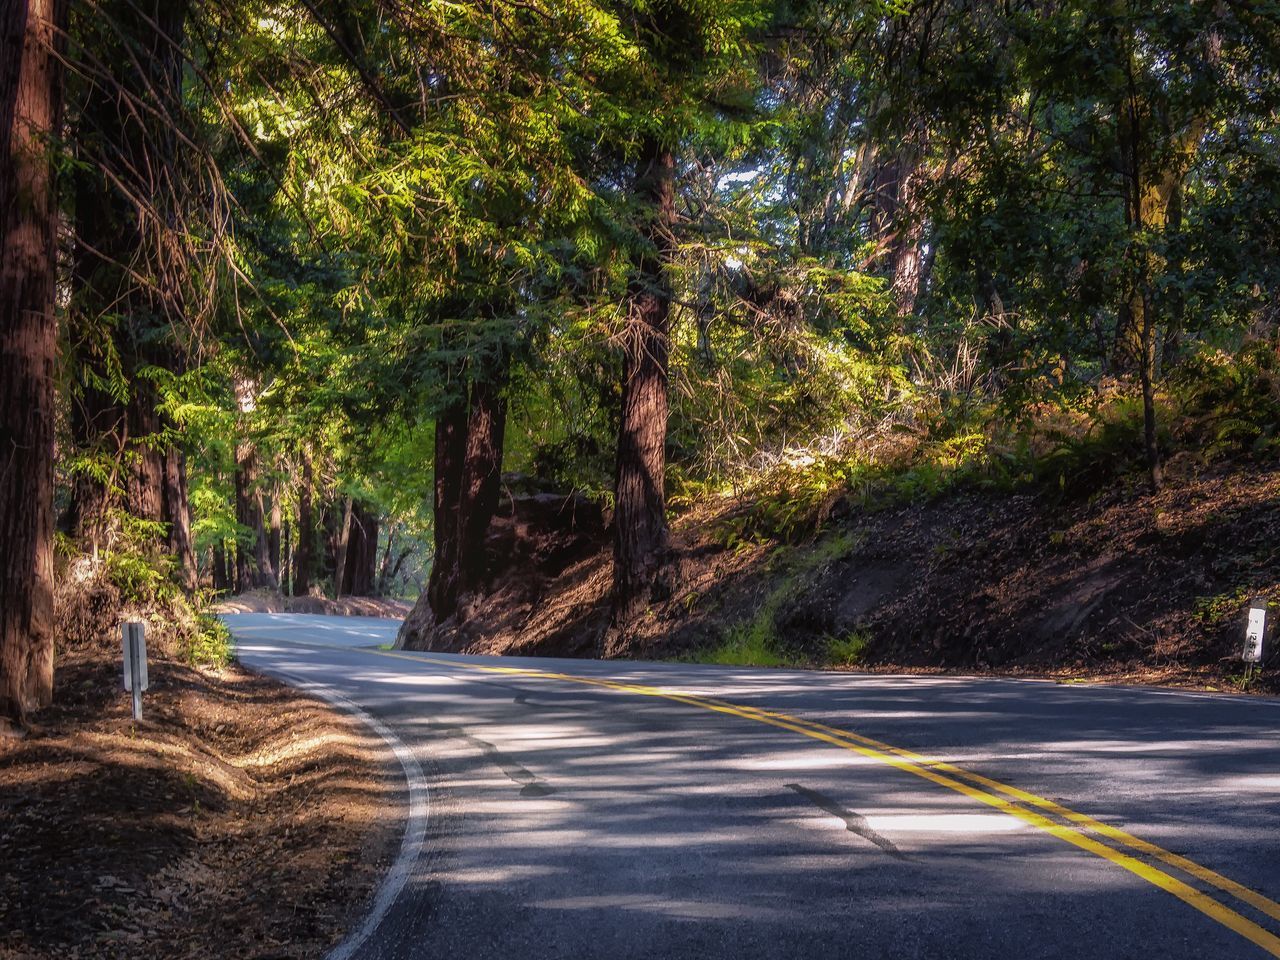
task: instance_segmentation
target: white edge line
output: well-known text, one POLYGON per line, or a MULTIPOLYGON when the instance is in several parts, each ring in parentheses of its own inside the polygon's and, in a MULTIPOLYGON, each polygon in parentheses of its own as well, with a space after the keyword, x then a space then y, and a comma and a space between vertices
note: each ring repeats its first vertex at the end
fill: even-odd
POLYGON ((379 885, 371 906, 363 921, 326 955, 325 960, 349 960, 378 927, 402 892, 420 855, 425 840, 429 811, 429 797, 427 785, 419 763, 412 752, 387 725, 353 702, 326 685, 286 671, 259 667, 257 671, 284 679, 292 685, 315 695, 353 715, 380 735, 396 756, 403 770, 408 788, 408 813, 400 849, 395 860, 379 885))

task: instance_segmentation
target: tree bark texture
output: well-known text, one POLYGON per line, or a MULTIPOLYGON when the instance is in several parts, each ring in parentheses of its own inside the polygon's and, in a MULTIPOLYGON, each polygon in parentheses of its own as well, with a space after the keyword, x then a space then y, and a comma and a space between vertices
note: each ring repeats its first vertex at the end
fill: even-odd
POLYGON ((454 613, 457 607, 460 542, 459 512, 467 447, 468 405, 464 399, 456 399, 437 417, 434 450, 434 553, 425 596, 435 623, 440 623, 454 613))
POLYGON ((643 152, 635 188, 650 210, 646 231, 649 248, 641 257, 629 291, 622 341, 622 389, 616 464, 614 525, 615 529, 612 613, 602 652, 611 655, 628 634, 628 627, 662 588, 661 575, 667 560, 669 537, 665 508, 665 447, 668 419, 668 368, 671 291, 664 270, 671 246, 674 217, 674 157, 671 151, 651 141, 643 152))
POLYGON ((891 294, 898 316, 904 318, 913 315, 925 281, 921 244, 923 234, 920 210, 921 173, 917 147, 905 145, 899 155, 887 158, 877 166, 872 180, 873 200, 871 220, 872 235, 878 245, 881 268, 889 281, 891 294))
POLYGON ((241 528, 236 551, 236 592, 272 586, 272 574, 260 501, 256 490, 257 476, 257 460, 255 447, 249 440, 237 444, 235 485, 237 522, 241 528), (249 543, 245 543, 245 531, 248 531, 249 543))
POLYGON ((334 543, 334 562, 333 587, 335 600, 343 595, 343 587, 346 576, 346 566, 352 526, 353 512, 353 501, 352 497, 346 497, 343 502, 342 517, 334 543))
MULTIPOLYGON (((460 613, 460 597, 483 590, 489 566, 485 542, 499 500, 507 408, 505 391, 510 359, 505 353, 487 368, 478 364, 469 389, 437 418, 435 451, 434 534, 435 551, 427 586, 401 631, 400 643, 411 648, 419 644, 427 630, 460 613)), ((390 576, 394 579, 410 550, 402 551, 390 576)))
POLYGON ((299 492, 299 512, 297 530, 297 540, 294 559, 293 592, 294 596, 304 596, 309 593, 312 574, 315 527, 313 512, 312 488, 313 482, 311 458, 309 451, 305 450, 301 454, 302 468, 302 480, 299 492))
POLYGON ((270 524, 268 530, 268 554, 271 566, 273 571, 281 571, 281 529, 282 517, 278 486, 270 498, 270 524))
POLYGON ((506 374, 505 365, 499 373, 472 384, 467 425, 467 438, 458 522, 460 539, 458 580, 460 593, 470 593, 482 588, 487 572, 485 541, 499 501, 507 406, 504 390, 506 374))
POLYGON ((379 532, 379 520, 375 511, 367 503, 357 500, 353 502, 344 570, 342 594, 349 596, 369 596, 374 592, 379 532))
POLYGON ((5 556, 0 568, 0 727, 25 725, 30 712, 51 702, 53 686, 53 481, 56 336, 55 301, 55 244, 57 209, 49 141, 58 128, 62 77, 54 47, 65 27, 65 7, 57 0, 8 0, 0 6, 0 540, 5 556))

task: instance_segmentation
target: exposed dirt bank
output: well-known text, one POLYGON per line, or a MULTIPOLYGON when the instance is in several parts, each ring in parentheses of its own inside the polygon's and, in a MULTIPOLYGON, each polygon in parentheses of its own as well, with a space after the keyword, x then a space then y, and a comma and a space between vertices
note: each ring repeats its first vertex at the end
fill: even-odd
MULTIPOLYGON (((1243 669, 1236 656, 1243 635, 1245 606, 1254 595, 1280 602, 1280 465, 1251 463, 1175 474, 1164 491, 1153 496, 1137 480, 1117 485, 1082 503, 1043 494, 955 493, 924 503, 873 510, 839 503, 817 537, 803 544, 751 538, 753 502, 726 502, 677 519, 673 531, 674 592, 654 600, 626 653, 636 657, 714 656, 725 645, 765 649, 779 662, 878 670, 986 672, 1237 688, 1243 669)), ((500 569, 485 595, 466 599, 463 619, 415 632, 418 646, 472 652, 574 656, 592 654, 607 616, 611 561, 606 530, 585 546, 582 530, 530 533, 517 514, 497 522, 490 543, 494 557, 518 558, 500 569)), ((1273 668, 1252 679, 1250 690, 1278 690, 1273 668)))
POLYGON ((239 668, 203 672, 172 660, 152 660, 142 723, 133 723, 127 695, 119 690, 118 657, 79 650, 60 660, 55 706, 36 716, 38 725, 25 739, 0 741, 0 957, 7 958, 296 958, 321 956, 358 919, 400 838, 399 804, 403 781, 398 769, 387 766, 377 736, 320 702, 239 668))
POLYGON ((212 606, 212 612, 220 614, 251 613, 292 613, 318 615, 365 616, 397 619, 405 617, 411 611, 411 604, 395 599, 364 597, 343 597, 336 600, 318 596, 286 597, 267 591, 254 591, 225 598, 212 606))

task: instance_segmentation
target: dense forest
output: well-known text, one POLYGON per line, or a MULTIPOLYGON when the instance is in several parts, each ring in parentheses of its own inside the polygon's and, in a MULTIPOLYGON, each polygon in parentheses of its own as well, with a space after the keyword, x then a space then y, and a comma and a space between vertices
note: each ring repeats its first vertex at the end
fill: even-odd
POLYGON ((1266 0, 420 0, 0 0, 0 715, 16 728, 52 698, 56 647, 114 633, 122 611, 140 613, 190 657, 213 655, 219 627, 204 612, 212 597, 258 590, 289 596, 389 595, 417 602, 401 642, 419 646, 466 621, 508 557, 490 542, 496 517, 593 527, 609 556, 607 610, 590 639, 599 654, 617 654, 655 602, 680 594, 685 573, 672 548, 672 525, 725 496, 752 498, 738 536, 811 537, 840 497, 927 497, 961 485, 1082 495, 1123 474, 1159 491, 1178 455, 1275 457, 1280 370, 1280 4, 1266 0))

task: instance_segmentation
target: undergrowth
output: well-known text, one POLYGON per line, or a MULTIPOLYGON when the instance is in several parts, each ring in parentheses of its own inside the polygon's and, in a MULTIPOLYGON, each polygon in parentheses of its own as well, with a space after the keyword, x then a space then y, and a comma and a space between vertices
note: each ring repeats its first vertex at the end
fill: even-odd
POLYGON ((210 599, 205 591, 186 592, 176 580, 172 558, 154 546, 163 541, 164 525, 131 517, 122 512, 112 527, 108 544, 92 554, 77 551, 69 538, 59 537, 57 544, 57 586, 55 596, 55 628, 60 649, 92 649, 118 651, 122 621, 141 621, 146 625, 148 648, 156 653, 176 657, 192 665, 225 666, 233 656, 232 638, 224 624, 206 611, 210 599))
MULTIPOLYGON (((850 509, 874 509, 933 498, 961 488, 1037 492, 1061 499, 1085 498, 1125 478, 1141 478, 1144 468, 1142 405, 1131 384, 1108 379, 1089 390, 1070 393, 1014 411, 969 397, 933 400, 910 416, 885 421, 879 431, 851 436, 835 450, 825 437, 820 449, 787 449, 768 469, 744 479, 736 494, 748 507, 722 519, 720 537, 727 548, 742 542, 799 542, 816 536, 832 517, 850 509)), ((1280 359, 1273 344, 1261 341, 1247 345, 1235 356, 1210 352, 1187 361, 1157 394, 1158 440, 1166 463, 1180 458, 1193 469, 1227 458, 1274 455, 1280 446, 1280 359)))
MULTIPOLYGON (((810 665, 814 658, 789 646, 778 636, 777 618, 785 603, 802 590, 807 582, 827 566, 851 554, 859 545, 859 537, 842 530, 804 549, 790 549, 775 557, 772 566, 782 572, 750 618, 729 627, 718 644, 694 653, 690 659, 696 662, 733 666, 778 667, 810 665)), ((831 640, 824 651, 825 657, 820 664, 851 665, 864 652, 867 638, 851 634, 845 638, 831 640)))

